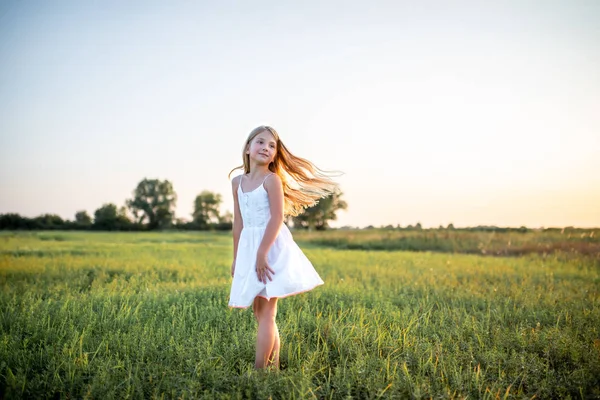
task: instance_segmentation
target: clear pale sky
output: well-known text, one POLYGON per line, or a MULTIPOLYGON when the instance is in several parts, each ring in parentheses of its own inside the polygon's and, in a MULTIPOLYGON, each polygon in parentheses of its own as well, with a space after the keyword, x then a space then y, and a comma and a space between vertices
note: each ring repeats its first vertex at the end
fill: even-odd
POLYGON ((76 210, 94 211, 107 202, 121 206, 144 177, 171 180, 178 195, 176 216, 189 219, 195 195, 206 189, 223 194, 222 210, 233 210, 228 171, 240 164, 242 143, 253 127, 266 123, 276 128, 289 149, 323 168, 344 171, 339 181, 349 206, 334 226, 405 225, 421 222, 424 227, 441 225, 556 226, 600 226, 600 1, 594 1, 294 1, 7 1, 0 2, 0 213, 14 212, 30 217, 51 212, 73 220, 76 210))

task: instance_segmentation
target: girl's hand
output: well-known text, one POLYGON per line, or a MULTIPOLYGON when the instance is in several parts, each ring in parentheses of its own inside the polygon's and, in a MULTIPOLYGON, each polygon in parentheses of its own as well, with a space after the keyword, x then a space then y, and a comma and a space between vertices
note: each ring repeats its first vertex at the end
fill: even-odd
POLYGON ((256 271, 258 280, 265 284, 267 283, 267 279, 272 281, 272 275, 274 275, 274 272, 268 264, 267 255, 258 254, 256 262, 256 271))
POLYGON ((232 263, 231 270, 231 277, 233 278, 235 271, 235 266, 236 262, 235 259, 232 263))

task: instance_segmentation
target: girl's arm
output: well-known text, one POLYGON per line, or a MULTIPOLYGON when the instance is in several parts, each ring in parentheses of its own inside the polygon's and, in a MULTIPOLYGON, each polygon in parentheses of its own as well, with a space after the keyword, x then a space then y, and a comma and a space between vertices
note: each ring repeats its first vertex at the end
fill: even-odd
POLYGON ((257 272, 259 280, 266 284, 266 279, 272 280, 271 275, 275 274, 268 264, 267 256, 270 248, 274 242, 282 226, 284 218, 284 196, 282 183, 280 178, 277 174, 273 174, 265 181, 264 186, 267 192, 270 206, 270 211, 271 217, 266 227, 265 232, 257 253, 257 272))
POLYGON ((235 265, 240 235, 243 227, 243 222, 239 206, 238 200, 237 191, 239 184, 240 176, 233 178, 232 181, 232 190, 234 202, 234 207, 233 234, 233 258, 232 269, 231 273, 233 277, 235 265))

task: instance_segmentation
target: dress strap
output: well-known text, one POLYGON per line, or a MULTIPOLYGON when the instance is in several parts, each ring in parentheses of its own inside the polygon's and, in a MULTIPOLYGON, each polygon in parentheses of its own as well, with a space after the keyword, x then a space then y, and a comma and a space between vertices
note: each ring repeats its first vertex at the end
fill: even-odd
POLYGON ((268 177, 274 174, 272 171, 271 173, 267 175, 264 179, 262 183, 263 186, 265 182, 268 177))

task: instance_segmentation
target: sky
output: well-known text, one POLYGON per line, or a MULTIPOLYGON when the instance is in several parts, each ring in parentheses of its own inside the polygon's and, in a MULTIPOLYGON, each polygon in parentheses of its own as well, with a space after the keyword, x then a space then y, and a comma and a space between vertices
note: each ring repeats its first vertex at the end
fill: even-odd
POLYGON ((600 2, 594 0, 520 1, 170 1, 4 1, 0 2, 0 213, 18 213, 29 218, 49 212, 71 220, 80 209, 90 214, 107 202, 122 207, 142 178, 170 180, 178 196, 176 217, 190 220, 195 196, 206 189, 223 195, 222 212, 234 209, 228 172, 242 162, 242 147, 249 132, 258 125, 273 125, 288 148, 323 169, 344 172, 337 180, 348 205, 332 226, 403 225, 421 223, 424 227, 489 225, 541 227, 560 226, 600 227, 600 2))

